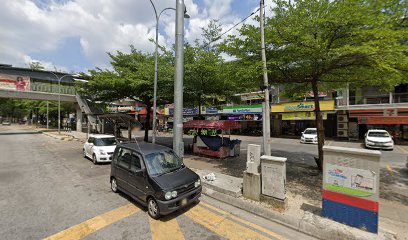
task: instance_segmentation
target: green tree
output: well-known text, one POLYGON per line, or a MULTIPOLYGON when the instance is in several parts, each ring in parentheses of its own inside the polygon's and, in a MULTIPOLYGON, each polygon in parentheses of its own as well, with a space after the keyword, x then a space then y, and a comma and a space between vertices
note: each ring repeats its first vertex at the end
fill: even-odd
MULTIPOLYGON (((346 82, 358 85, 374 85, 386 89, 407 81, 408 62, 407 57, 407 45, 403 45, 403 40, 408 34, 407 29, 400 26, 407 6, 406 2, 398 0, 310 0, 296 1, 274 0, 273 17, 267 19, 265 30, 266 34, 268 69, 269 78, 272 84, 283 84, 294 93, 313 90, 318 134, 318 147, 319 157, 316 162, 321 170, 323 160, 324 130, 318 95, 319 89, 332 89, 345 86, 346 82)), ((228 53, 246 61, 254 57, 259 59, 259 43, 259 27, 246 25, 241 28, 240 32, 243 37, 230 37, 224 48, 228 53)), ((257 69, 258 63, 248 64, 250 69, 257 69)))
POLYGON ((43 70, 45 69, 43 65, 41 64, 42 63, 37 61, 33 61, 29 63, 29 68, 33 70, 43 70))
MULTIPOLYGON (((103 69, 98 68, 94 70, 90 70, 91 75, 87 83, 80 83, 79 91, 93 96, 95 100, 110 102, 121 99, 127 98, 143 102, 146 106, 147 112, 147 120, 145 123, 145 132, 144 141, 148 141, 148 131, 150 128, 150 110, 152 106, 153 94, 154 66, 154 55, 136 50, 132 45, 129 53, 125 53, 118 51, 114 54, 109 53, 113 70, 103 69)), ((169 88, 172 84, 173 80, 173 57, 171 53, 162 48, 163 53, 159 57, 158 100, 163 101, 171 99, 173 95, 169 88)))
POLYGON ((199 116, 201 116, 201 106, 206 105, 217 105, 219 100, 228 98, 236 89, 235 79, 229 77, 229 73, 234 74, 232 68, 230 68, 233 64, 225 62, 221 55, 220 45, 215 42, 219 39, 222 30, 218 20, 211 20, 207 26, 201 29, 202 31, 202 40, 195 40, 194 45, 187 43, 185 46, 185 60, 184 101, 187 106, 199 106, 199 116))

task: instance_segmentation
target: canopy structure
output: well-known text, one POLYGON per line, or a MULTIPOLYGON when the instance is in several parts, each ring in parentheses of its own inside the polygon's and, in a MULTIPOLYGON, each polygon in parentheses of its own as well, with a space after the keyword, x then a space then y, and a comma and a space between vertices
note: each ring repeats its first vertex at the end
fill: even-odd
POLYGON ((229 120, 191 120, 184 124, 183 123, 183 128, 202 129, 200 128, 211 129, 224 130, 239 129, 241 128, 241 124, 235 121, 229 120))
POLYGON ((108 114, 98 115, 98 118, 102 120, 103 119, 104 119, 117 125, 118 126, 123 127, 127 127, 130 125, 128 124, 141 126, 141 123, 134 118, 126 114, 122 113, 115 113, 111 114, 108 114))

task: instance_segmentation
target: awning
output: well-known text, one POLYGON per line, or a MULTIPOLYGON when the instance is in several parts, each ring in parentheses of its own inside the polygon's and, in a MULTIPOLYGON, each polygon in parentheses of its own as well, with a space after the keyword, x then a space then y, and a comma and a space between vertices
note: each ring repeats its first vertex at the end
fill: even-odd
POLYGON ((219 121, 213 120, 192 120, 185 123, 184 122, 183 128, 200 129, 200 128, 213 129, 224 130, 237 129, 241 128, 241 124, 235 121, 229 120, 217 120, 219 121))
POLYGON ((131 123, 133 127, 134 125, 141 126, 141 123, 138 121, 133 117, 123 113, 115 113, 111 114, 107 114, 99 115, 98 116, 99 119, 103 119, 109 122, 115 123, 118 126, 124 127, 128 127, 129 123, 131 123))
POLYGON ((379 117, 375 116, 371 117, 359 117, 358 119, 358 123, 361 124, 371 124, 369 125, 382 124, 386 125, 388 124, 392 125, 393 124, 407 124, 408 126, 408 116, 383 116, 379 117))

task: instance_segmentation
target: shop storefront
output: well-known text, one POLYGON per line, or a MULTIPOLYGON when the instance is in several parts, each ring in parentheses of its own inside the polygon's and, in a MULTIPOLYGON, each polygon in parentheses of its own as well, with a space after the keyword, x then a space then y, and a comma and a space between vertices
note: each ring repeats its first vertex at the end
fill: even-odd
POLYGON ((258 104, 254 105, 249 105, 229 106, 225 106, 221 115, 220 120, 229 120, 240 121, 242 128, 234 130, 233 134, 253 135, 258 136, 262 135, 262 104, 258 104))
POLYGON ((394 137, 395 141, 408 141, 408 108, 389 108, 387 109, 379 109, 353 110, 349 110, 349 125, 355 124, 356 126, 355 132, 358 133, 358 138, 363 139, 366 132, 370 129, 382 129, 386 130, 394 137))
MULTIPOLYGON (((273 104, 271 107, 272 117, 271 116, 272 136, 300 136, 303 131, 307 128, 316 127, 315 122, 316 116, 314 110, 315 110, 315 106, 314 102, 294 102, 290 103, 273 104)), ((336 124, 334 108, 334 100, 325 100, 320 102, 320 107, 322 115, 324 121, 325 131, 326 136, 329 137, 335 136, 336 132, 336 124)))

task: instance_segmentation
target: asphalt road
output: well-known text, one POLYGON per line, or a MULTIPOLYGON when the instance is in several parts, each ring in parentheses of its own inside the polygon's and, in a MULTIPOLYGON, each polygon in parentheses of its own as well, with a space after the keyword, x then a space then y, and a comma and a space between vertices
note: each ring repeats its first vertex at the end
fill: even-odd
MULTIPOLYGON (((291 162, 302 163, 307 165, 316 166, 314 158, 318 154, 317 149, 317 145, 311 144, 301 144, 299 139, 271 138, 271 148, 273 156, 286 157, 289 163, 291 162)), ((393 151, 385 150, 381 150, 382 156, 380 164, 382 168, 393 167, 405 167, 408 156, 408 146, 404 145, 395 145, 394 150, 393 151)), ((235 135, 230 138, 235 139, 241 139, 241 155, 246 156, 246 146, 249 144, 255 144, 262 145, 262 137, 242 136, 235 135)), ((326 140, 326 145, 364 149, 363 143, 359 142, 340 141, 326 140)), ((172 135, 162 135, 164 134, 158 136, 158 142, 165 145, 172 146, 173 140, 172 135)), ((188 152, 188 145, 192 143, 192 137, 185 135, 184 138, 186 152, 188 152)), ((139 139, 142 140, 141 136, 139 139)))
POLYGON ((57 140, 13 125, 0 127, 0 239, 41 239, 49 237, 49 239, 211 239, 313 239, 308 236, 276 223, 256 216, 228 205, 203 196, 199 204, 171 215, 159 221, 154 221, 147 216, 146 210, 124 195, 111 192, 109 181, 110 164, 93 165, 91 161, 82 158, 82 146, 81 142, 57 140))

